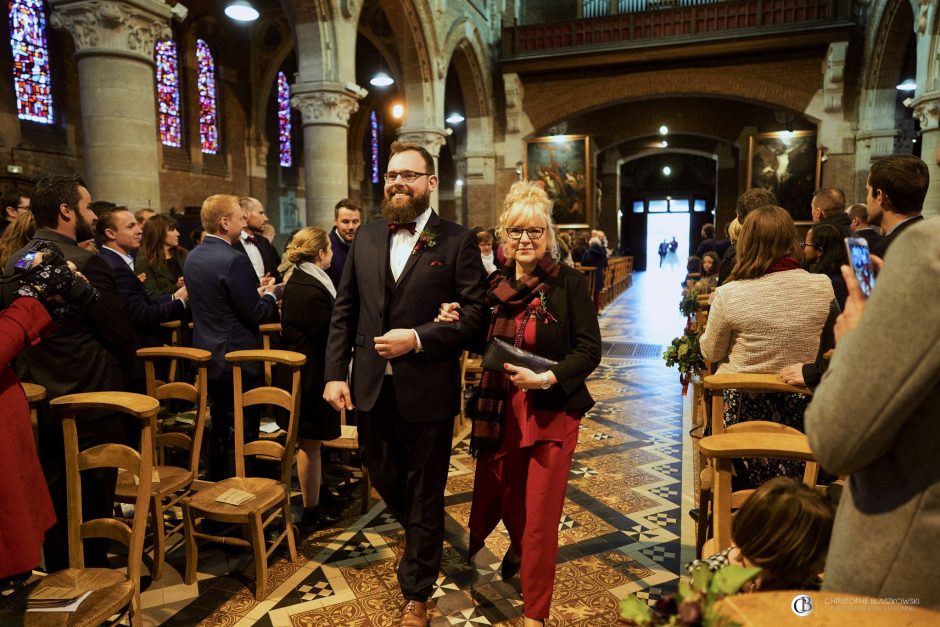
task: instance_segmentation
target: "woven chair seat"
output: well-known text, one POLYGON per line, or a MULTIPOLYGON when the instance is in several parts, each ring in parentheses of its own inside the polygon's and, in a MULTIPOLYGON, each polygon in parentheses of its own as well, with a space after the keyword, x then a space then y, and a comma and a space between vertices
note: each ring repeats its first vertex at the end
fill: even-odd
MULTIPOLYGON (((191 475, 187 469, 173 466, 153 466, 161 481, 152 483, 155 494, 162 496, 176 492, 189 483, 191 475)), ((133 476, 126 472, 119 472, 117 481, 116 494, 116 500, 120 502, 131 502, 125 499, 133 499, 136 493, 136 484, 133 476)))
POLYGON ((35 587, 31 585, 4 598, 0 603, 0 625, 23 625, 31 627, 90 627, 99 625, 128 606, 134 593, 134 584, 122 573, 109 569, 75 569, 69 568, 40 579, 35 587), (46 588, 60 588, 69 590, 74 597, 89 591, 94 591, 79 606, 75 612, 27 612, 22 609, 30 596, 46 588))
POLYGON ((250 513, 259 511, 264 512, 281 503, 284 498, 284 483, 268 478, 254 477, 243 478, 233 477, 219 482, 208 488, 192 494, 185 500, 192 509, 210 514, 221 519, 225 517, 244 518, 250 513), (246 491, 254 494, 255 498, 241 505, 236 506, 214 500, 221 494, 232 488, 246 491))

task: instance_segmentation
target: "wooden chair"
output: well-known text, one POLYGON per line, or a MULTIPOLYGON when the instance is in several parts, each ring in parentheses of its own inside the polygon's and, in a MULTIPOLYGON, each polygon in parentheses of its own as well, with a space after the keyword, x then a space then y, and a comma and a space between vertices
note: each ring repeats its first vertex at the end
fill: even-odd
POLYGON ((64 439, 68 511, 67 525, 70 567, 45 577, 4 598, 4 609, 0 610, 0 625, 100 625, 110 617, 120 615, 119 620, 129 616, 130 624, 135 627, 142 625, 140 597, 140 577, 150 495, 149 481, 153 466, 152 423, 159 409, 159 403, 151 397, 123 392, 95 392, 62 396, 51 401, 50 407, 62 416, 64 439), (136 489, 135 512, 131 526, 113 518, 102 518, 82 522, 82 490, 80 472, 97 468, 118 468, 142 479, 136 489), (89 409, 132 415, 141 421, 141 453, 121 444, 102 444, 79 452, 75 414, 89 409), (112 569, 85 568, 82 541, 91 538, 110 538, 128 546, 127 574, 112 569), (48 593, 72 598, 90 591, 89 595, 73 613, 24 612, 31 599, 38 599, 48 593))
POLYGON ((371 482, 369 472, 363 463, 357 467, 352 465, 350 461, 350 454, 359 450, 358 430, 356 426, 347 426, 346 413, 345 408, 341 413, 341 428, 347 433, 336 439, 322 442, 321 447, 340 450, 341 462, 332 466, 348 473, 361 472, 361 513, 365 514, 368 510, 369 499, 371 492, 371 482))
MULTIPOLYGON (((168 510, 179 505, 180 500, 189 493, 197 477, 207 411, 207 368, 211 358, 211 352, 201 349, 168 347, 151 347, 137 350, 137 356, 145 360, 147 391, 148 395, 160 401, 183 401, 195 405, 196 411, 192 436, 180 432, 158 433, 156 421, 154 421, 152 438, 155 450, 155 479, 152 483, 150 508, 152 516, 151 531, 153 538, 153 566, 151 575, 154 580, 161 580, 168 539, 175 533, 182 532, 183 522, 176 522, 166 529, 165 517, 168 510), (156 364, 160 361, 169 361, 173 364, 182 361, 192 363, 188 371, 196 373, 195 384, 183 382, 160 383, 156 379, 156 364), (185 467, 166 465, 166 449, 179 449, 189 452, 189 461, 185 467)), ((121 473, 118 477, 116 496, 118 502, 131 503, 135 497, 136 489, 134 478, 127 473, 121 473)))
MULTIPOLYGON (((160 324, 161 327, 168 329, 171 331, 169 346, 175 347, 180 346, 180 330, 183 323, 179 320, 171 320, 160 324)), ((170 363, 168 372, 167 381, 171 382, 176 380, 177 372, 177 362, 174 358, 170 363)))
POLYGON ((478 383, 482 372, 482 358, 478 355, 472 355, 467 351, 463 351, 461 359, 461 381, 460 414, 455 418, 454 433, 455 438, 468 419, 466 411, 466 392, 467 388, 478 383))
POLYGON ((732 511, 740 507, 753 490, 732 492, 731 482, 733 470, 732 463, 735 458, 778 458, 807 461, 803 482, 810 487, 815 487, 818 468, 806 436, 794 430, 784 431, 785 426, 770 422, 778 428, 777 432, 731 432, 705 437, 700 442, 700 449, 707 458, 714 461, 715 474, 714 491, 714 537, 705 547, 704 554, 711 555, 732 546, 731 531, 732 511))
MULTIPOLYGON (((282 325, 278 322, 259 325, 259 329, 262 339, 262 349, 271 351, 274 344, 272 340, 280 340, 280 336, 282 331, 282 325)), ((266 386, 272 386, 272 366, 271 362, 265 362, 264 367, 264 380, 266 386)))
POLYGON ((29 405, 31 422, 33 431, 34 439, 38 446, 38 404, 46 398, 47 392, 44 386, 32 383, 24 382, 21 385, 29 405))
MULTIPOLYGON (((793 393, 811 395, 812 391, 808 388, 784 384, 776 374, 754 374, 729 373, 706 376, 703 383, 705 389, 712 393, 711 410, 711 435, 718 435, 726 432, 733 433, 765 431, 771 433, 801 433, 797 430, 769 421, 751 421, 737 424, 725 429, 723 419, 724 403, 722 391, 727 390, 735 390, 765 393, 793 393)), ((696 540, 696 557, 701 559, 708 528, 708 521, 711 511, 714 480, 714 467, 709 464, 704 464, 699 476, 700 481, 699 494, 699 515, 696 540)), ((813 465, 811 469, 815 473, 818 469, 813 465)))
POLYGON ((307 357, 297 352, 274 350, 245 350, 228 353, 225 358, 233 364, 235 415, 235 456, 236 476, 216 483, 182 500, 187 558, 185 583, 195 583, 198 558, 196 539, 201 539, 253 548, 256 577, 255 599, 261 602, 267 595, 267 561, 275 549, 286 539, 291 560, 295 560, 297 555, 291 519, 290 489, 299 419, 301 373, 307 357), (257 405, 279 406, 290 413, 285 445, 272 440, 245 442, 244 425, 244 408, 257 405), (292 370, 291 392, 268 385, 243 392, 242 363, 260 361, 281 364, 292 370), (246 477, 245 459, 249 455, 280 461, 281 470, 280 481, 262 477, 246 477), (201 519, 233 524, 248 529, 249 539, 196 531, 196 522, 201 519), (239 506, 216 501, 217 497, 233 488, 254 494, 254 498, 239 506), (264 530, 281 515, 284 527, 271 546, 267 548, 264 530))

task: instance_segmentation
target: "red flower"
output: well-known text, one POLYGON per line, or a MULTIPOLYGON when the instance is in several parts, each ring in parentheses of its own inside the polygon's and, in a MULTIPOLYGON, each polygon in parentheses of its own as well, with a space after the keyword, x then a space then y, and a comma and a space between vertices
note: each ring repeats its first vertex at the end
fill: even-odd
POLYGON ((536 310, 540 308, 541 306, 541 300, 539 297, 535 297, 528 305, 529 310, 536 310))

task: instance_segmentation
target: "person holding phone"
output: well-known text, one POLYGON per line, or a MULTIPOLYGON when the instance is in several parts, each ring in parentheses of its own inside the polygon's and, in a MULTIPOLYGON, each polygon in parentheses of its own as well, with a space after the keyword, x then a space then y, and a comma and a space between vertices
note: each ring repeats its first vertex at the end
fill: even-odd
MULTIPOLYGON (((842 267, 849 295, 835 328, 838 345, 825 378, 818 386, 806 414, 806 432, 815 457, 827 472, 850 476, 837 513, 826 565, 825 590, 869 596, 915 598, 920 606, 940 610, 940 568, 934 552, 925 548, 940 546, 940 456, 936 455, 940 434, 940 292, 936 289, 940 270, 940 220, 927 220, 908 228, 893 244, 878 276, 878 288, 866 299, 851 267, 842 267), (878 385, 859 386, 857 382, 871 379, 874 371, 878 385)), ((873 271, 882 264, 873 256, 873 271)))

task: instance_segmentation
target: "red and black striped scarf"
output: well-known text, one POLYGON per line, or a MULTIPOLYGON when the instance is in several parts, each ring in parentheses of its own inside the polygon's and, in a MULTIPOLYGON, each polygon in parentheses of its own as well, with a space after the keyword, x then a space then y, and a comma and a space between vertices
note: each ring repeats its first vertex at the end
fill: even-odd
MULTIPOLYGON (((488 304, 493 307, 487 338, 488 342, 497 337, 513 343, 517 347, 521 346, 525 328, 530 318, 532 309, 526 307, 560 274, 560 265, 546 253, 531 273, 515 279, 515 264, 509 263, 496 272, 491 279, 487 295, 488 304), (518 325, 516 317, 522 308, 528 308, 518 325)), ((507 375, 486 369, 482 374, 479 386, 479 393, 472 416, 470 451, 473 456, 497 451, 501 442, 506 400, 509 395, 511 383, 507 375)))

